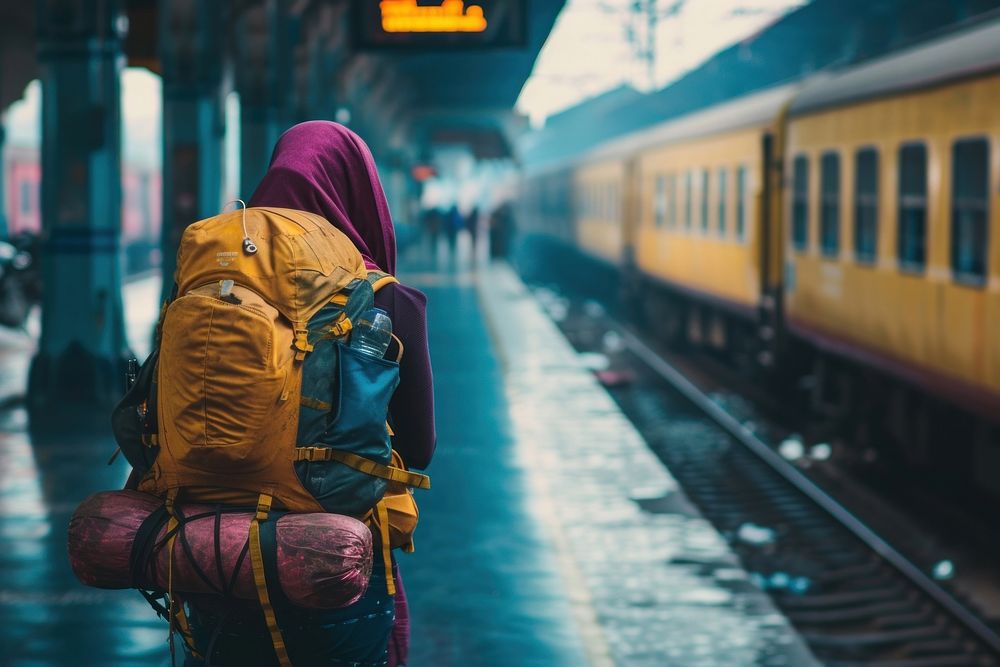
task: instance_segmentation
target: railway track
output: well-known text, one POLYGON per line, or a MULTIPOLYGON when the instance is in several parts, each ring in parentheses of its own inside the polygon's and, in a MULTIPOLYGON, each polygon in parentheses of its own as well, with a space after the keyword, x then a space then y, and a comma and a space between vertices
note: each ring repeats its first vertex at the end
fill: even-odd
POLYGON ((611 393, 704 515, 725 536, 757 584, 767 590, 821 661, 831 667, 974 667, 1000 665, 1000 636, 980 616, 769 445, 634 333, 613 325, 597 311, 556 318, 567 335, 581 353, 602 349, 609 333, 617 338, 616 351, 608 355, 619 380, 608 382, 611 393))

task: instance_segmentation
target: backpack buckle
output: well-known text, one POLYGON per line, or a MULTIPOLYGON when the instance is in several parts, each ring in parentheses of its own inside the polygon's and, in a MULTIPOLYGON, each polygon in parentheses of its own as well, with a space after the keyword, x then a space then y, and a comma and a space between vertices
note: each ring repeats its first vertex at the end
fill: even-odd
POLYGON ((295 358, 298 361, 302 361, 307 353, 313 351, 314 347, 308 340, 308 329, 295 329, 294 332, 295 336, 293 345, 297 351, 295 358))
POLYGON ((336 323, 332 325, 330 330, 332 335, 336 337, 341 337, 347 335, 353 328, 353 324, 349 317, 346 316, 346 314, 342 314, 340 319, 336 323))

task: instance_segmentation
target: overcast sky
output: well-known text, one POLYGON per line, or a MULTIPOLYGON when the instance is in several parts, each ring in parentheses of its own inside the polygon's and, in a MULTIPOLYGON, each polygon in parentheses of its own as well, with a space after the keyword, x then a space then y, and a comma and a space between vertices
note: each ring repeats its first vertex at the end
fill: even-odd
MULTIPOLYGON (((540 54, 533 73, 523 89, 517 104, 518 110, 529 115, 536 124, 549 115, 626 81, 641 89, 651 88, 646 65, 637 59, 627 32, 631 24, 639 42, 645 43, 645 14, 638 18, 630 9, 636 0, 568 0, 540 54)), ((792 9, 806 4, 808 0, 653 0, 657 10, 655 87, 661 87, 701 63, 720 50, 755 33, 792 9)), ((649 0, 637 0, 640 6, 648 6, 649 0)))

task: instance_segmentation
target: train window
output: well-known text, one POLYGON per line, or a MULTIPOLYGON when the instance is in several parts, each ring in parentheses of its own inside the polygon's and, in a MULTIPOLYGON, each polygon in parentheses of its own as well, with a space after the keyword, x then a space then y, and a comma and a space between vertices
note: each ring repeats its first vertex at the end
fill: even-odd
POLYGON ((687 229, 691 229, 693 222, 693 172, 689 170, 686 172, 685 195, 685 226, 687 229))
POLYGON ((701 172, 701 209, 700 213, 701 217, 701 225, 702 231, 707 233, 709 226, 709 198, 710 178, 709 171, 706 169, 701 172))
POLYGON ((746 166, 738 166, 736 173, 736 215, 735 228, 737 239, 741 241, 745 240, 746 220, 746 166))
POLYGON ((792 213, 792 230, 794 247, 799 250, 805 250, 808 246, 808 218, 809 196, 809 162, 807 156, 799 156, 794 159, 793 166, 792 213))
POLYGON ((725 236, 726 232, 726 211, 728 192, 728 174, 727 169, 723 168, 718 170, 717 211, 717 223, 720 236, 725 236))
POLYGON ((820 239, 822 253, 828 257, 834 257, 839 253, 840 207, 840 162, 839 155, 835 153, 826 153, 821 158, 820 170, 821 192, 820 239))
POLYGON ((664 227, 666 215, 666 177, 661 174, 656 176, 655 185, 654 211, 655 227, 664 227))
POLYGON ((908 271, 922 271, 926 261, 927 176, 927 160, 926 147, 921 144, 909 144, 901 147, 899 151, 899 187, 897 247, 899 266, 908 271))
POLYGON ((672 228, 676 227, 677 221, 677 177, 675 173, 669 174, 668 189, 667 216, 667 225, 672 228))
POLYGON ((952 213, 951 244, 952 268, 957 279, 981 286, 985 281, 987 266, 987 230, 989 187, 989 145, 985 138, 956 141, 952 150, 952 213))
POLYGON ((855 199, 854 242, 856 258, 859 262, 874 263, 877 254, 878 186, 879 161, 877 150, 870 148, 859 150, 856 154, 855 183, 855 199))

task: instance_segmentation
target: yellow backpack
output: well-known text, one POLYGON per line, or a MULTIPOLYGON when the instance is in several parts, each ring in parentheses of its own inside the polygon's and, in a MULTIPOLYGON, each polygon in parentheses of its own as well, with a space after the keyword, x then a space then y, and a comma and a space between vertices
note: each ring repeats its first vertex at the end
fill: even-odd
POLYGON ((197 222, 186 229, 177 254, 176 296, 166 309, 161 323, 157 385, 157 441, 159 452, 148 475, 140 482, 140 490, 164 495, 187 487, 199 501, 199 490, 224 489, 235 492, 226 499, 233 504, 245 504, 265 493, 293 512, 326 511, 300 483, 293 470, 302 364, 310 348, 307 322, 349 284, 368 275, 361 255, 348 238, 321 217, 298 211, 273 208, 256 208, 232 212, 197 222), (245 246, 245 239, 251 239, 250 253, 245 246))
MULTIPOLYGON (((367 358, 346 344, 355 319, 372 306, 375 290, 396 278, 366 270, 362 257, 350 240, 323 218, 306 212, 277 208, 249 208, 203 220, 187 227, 178 250, 175 298, 165 306, 158 329, 158 356, 148 398, 144 451, 138 455, 118 439, 131 463, 149 468, 139 483, 139 490, 163 496, 170 516, 180 492, 186 500, 258 507, 248 538, 258 592, 280 663, 290 665, 270 599, 276 582, 268 580, 260 537, 261 525, 271 520, 271 504, 291 512, 334 512, 354 515, 379 528, 390 594, 394 593, 389 556, 392 545, 411 549, 417 510, 408 487, 430 488, 427 477, 408 472, 391 446, 386 416, 388 401, 398 382, 398 361, 367 358)), ((182 609, 174 607, 171 618, 190 642, 182 609)))

